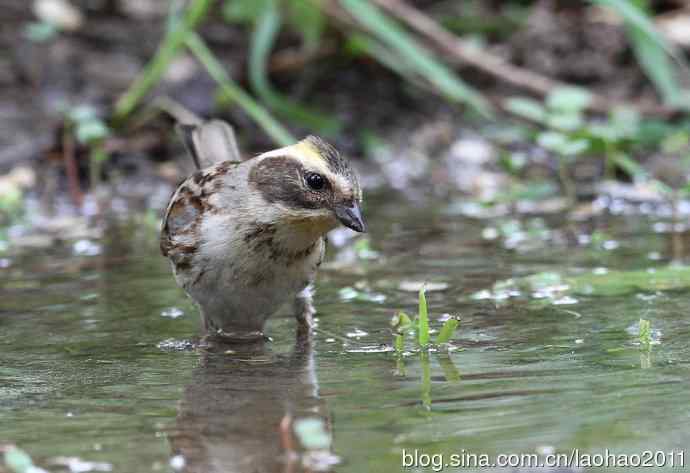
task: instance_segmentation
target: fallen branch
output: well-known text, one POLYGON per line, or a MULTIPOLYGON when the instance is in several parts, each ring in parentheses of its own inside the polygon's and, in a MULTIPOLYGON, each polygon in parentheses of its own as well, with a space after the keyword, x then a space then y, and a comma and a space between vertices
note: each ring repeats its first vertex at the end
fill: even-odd
POLYGON ((316 49, 312 50, 306 50, 303 48, 288 48, 275 53, 270 57, 269 70, 272 73, 276 73, 287 72, 301 69, 310 63, 338 53, 338 48, 336 44, 332 42, 325 42, 316 49))
MULTIPOLYGON (((424 37, 438 49, 442 51, 459 63, 471 66, 498 79, 503 82, 540 96, 546 96, 556 89, 573 85, 558 81, 534 72, 509 63, 498 57, 467 43, 442 27, 432 18, 401 0, 371 0, 376 4, 384 9, 390 14, 424 37)), ((635 108, 641 113, 646 115, 667 116, 674 113, 674 109, 658 104, 650 104, 622 102, 616 101, 595 93, 591 93, 592 99, 588 107, 590 111, 601 113, 608 113, 611 109, 623 106, 635 108)))

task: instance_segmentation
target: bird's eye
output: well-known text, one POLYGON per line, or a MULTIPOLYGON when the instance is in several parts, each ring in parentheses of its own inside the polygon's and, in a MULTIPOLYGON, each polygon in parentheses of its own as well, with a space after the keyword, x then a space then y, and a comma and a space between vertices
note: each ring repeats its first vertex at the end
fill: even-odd
POLYGON ((324 177, 319 174, 315 173, 308 173, 305 178, 307 184, 311 189, 315 190, 319 190, 323 189, 325 185, 325 181, 324 177))

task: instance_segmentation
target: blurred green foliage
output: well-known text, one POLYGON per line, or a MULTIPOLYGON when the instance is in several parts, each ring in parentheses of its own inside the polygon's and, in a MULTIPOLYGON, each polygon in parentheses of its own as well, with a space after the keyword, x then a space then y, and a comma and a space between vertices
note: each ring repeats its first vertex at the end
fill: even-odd
MULTIPOLYGON (((290 144, 295 139, 282 120, 322 135, 335 136, 342 130, 342 124, 332 111, 319 110, 305 103, 310 91, 303 90, 298 98, 281 91, 272 81, 271 59, 279 41, 287 40, 289 48, 304 56, 317 55, 327 39, 338 54, 368 57, 397 74, 408 83, 439 94, 451 102, 484 117, 493 117, 493 106, 481 92, 462 80, 449 61, 416 34, 372 0, 339 0, 335 6, 324 0, 190 0, 170 2, 167 28, 156 53, 129 88, 116 102, 112 115, 112 125, 118 127, 126 123, 163 76, 174 58, 186 49, 193 54, 217 84, 216 96, 220 106, 239 106, 278 145, 290 144), (246 68, 247 88, 234 80, 197 30, 206 23, 210 11, 220 11, 222 21, 245 28, 249 35, 246 68)), ((543 101, 518 96, 507 100, 505 109, 511 114, 525 119, 534 124, 527 135, 537 145, 559 158, 561 182, 568 197, 574 198, 574 187, 567 168, 579 156, 603 157, 609 175, 619 168, 636 180, 647 176, 636 160, 635 151, 651 143, 674 155, 686 155, 689 133, 683 128, 645 119, 632 109, 615 109, 605 118, 591 118, 586 112, 592 100, 591 92, 581 87, 565 87, 552 91, 543 101)), ((649 0, 590 0, 592 4, 612 10, 624 21, 631 49, 664 103, 676 109, 688 109, 690 96, 681 79, 689 69, 683 53, 660 33, 654 23, 649 0)), ((485 48, 482 34, 506 38, 524 25, 532 8, 539 8, 538 2, 512 1, 501 7, 502 14, 479 25, 485 6, 479 1, 470 1, 460 9, 442 2, 424 7, 425 13, 452 31, 475 35, 477 48, 485 48)), ((107 159, 102 143, 111 132, 104 120, 76 109, 66 115, 68 125, 79 142, 91 149, 92 163, 99 164, 107 159)), ((27 24, 24 37, 33 42, 49 41, 61 33, 60 27, 43 21, 27 24)), ((517 170, 522 164, 512 158, 501 162, 509 169, 517 170)), ((511 190, 511 195, 533 192, 534 186, 511 190)))
POLYGON ((682 87, 678 78, 681 73, 686 75, 689 69, 681 51, 673 45, 659 32, 650 16, 650 6, 648 0, 591 0, 596 4, 610 8, 619 14, 625 22, 629 39, 638 62, 652 82, 666 104, 686 109, 690 106, 690 93, 682 87))
POLYGON ((634 180, 649 179, 660 189, 670 194, 671 190, 667 185, 651 176, 635 159, 635 155, 649 145, 674 154, 683 155, 690 160, 690 128, 686 122, 672 123, 643 119, 635 109, 622 107, 613 109, 606 118, 588 118, 584 111, 591 97, 586 90, 577 88, 561 88, 553 91, 543 103, 526 97, 514 97, 506 100, 505 107, 516 116, 521 117, 535 125, 528 133, 536 144, 558 157, 561 165, 561 178, 563 186, 571 199, 575 200, 574 189, 567 172, 567 168, 577 156, 604 157, 607 176, 612 177, 618 168, 634 180))

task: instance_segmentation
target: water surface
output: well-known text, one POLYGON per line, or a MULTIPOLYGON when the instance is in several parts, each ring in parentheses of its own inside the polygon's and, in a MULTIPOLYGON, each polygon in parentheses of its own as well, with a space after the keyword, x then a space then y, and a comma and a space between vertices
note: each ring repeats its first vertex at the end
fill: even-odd
POLYGON ((504 300, 471 297, 498 281, 549 271, 575 275, 600 268, 630 270, 667 266, 674 246, 668 233, 659 232, 658 218, 613 215, 592 222, 564 225, 555 218, 475 219, 454 215, 443 202, 414 207, 383 201, 368 208, 370 248, 379 256, 347 262, 353 246, 330 250, 331 262, 320 274, 317 293, 318 329, 309 343, 295 343, 294 322, 288 315, 271 319, 267 331, 274 341, 264 346, 216 350, 192 348, 199 325, 195 308, 174 283, 166 261, 158 255, 156 230, 141 217, 109 225, 102 240, 70 242, 40 250, 7 249, 4 259, 0 321, 0 440, 22 446, 45 468, 54 471, 56 456, 110 464, 113 471, 130 473, 181 470, 193 472, 268 472, 301 471, 301 458, 285 453, 300 446, 291 426, 300 419, 316 417, 333 437, 331 453, 311 460, 340 461, 334 472, 401 471, 402 451, 445 455, 466 452, 495 456, 502 453, 568 452, 575 447, 584 452, 640 453, 645 450, 679 451, 690 443, 689 291, 635 291, 610 297, 570 295, 556 304, 521 293, 504 300), (462 322, 450 352, 419 355, 410 339, 403 358, 391 352, 390 318, 399 309, 414 313, 418 294, 408 289, 420 280, 441 283, 447 288, 427 293, 434 329, 444 314, 460 315, 462 322), (651 320, 657 342, 650 351, 640 350, 635 329, 640 318, 651 320))

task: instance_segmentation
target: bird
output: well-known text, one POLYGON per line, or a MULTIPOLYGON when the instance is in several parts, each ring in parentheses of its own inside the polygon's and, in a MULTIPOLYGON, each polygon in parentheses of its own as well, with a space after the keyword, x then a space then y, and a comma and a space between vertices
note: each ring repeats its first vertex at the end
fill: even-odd
POLYGON ((285 305, 291 302, 299 331, 309 331, 313 325, 313 295, 316 273, 324 258, 327 233, 342 224, 356 232, 367 232, 367 227, 362 212, 362 192, 357 176, 346 159, 336 148, 317 136, 310 136, 291 145, 265 152, 246 160, 241 160, 232 126, 219 119, 197 124, 178 124, 177 129, 197 169, 177 187, 170 200, 161 225, 160 246, 162 254, 169 259, 176 282, 199 307, 203 328, 208 335, 237 340, 253 340, 264 337, 264 326, 267 319, 285 305))

